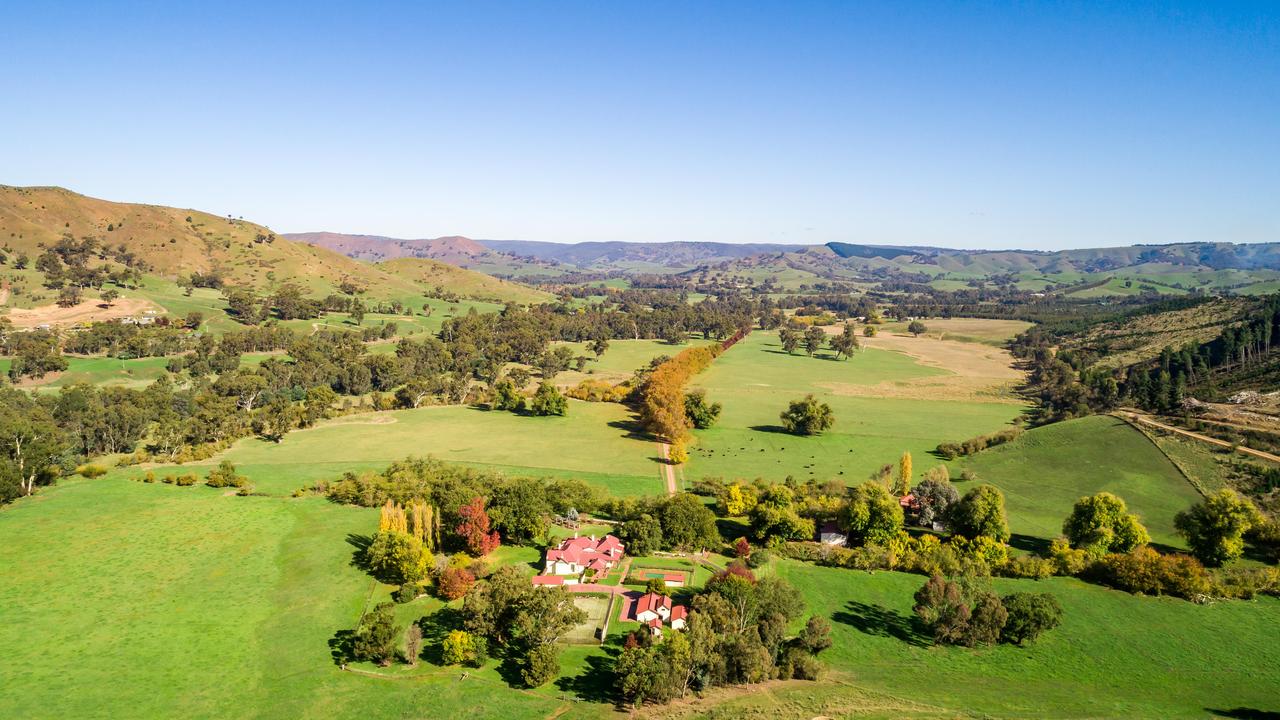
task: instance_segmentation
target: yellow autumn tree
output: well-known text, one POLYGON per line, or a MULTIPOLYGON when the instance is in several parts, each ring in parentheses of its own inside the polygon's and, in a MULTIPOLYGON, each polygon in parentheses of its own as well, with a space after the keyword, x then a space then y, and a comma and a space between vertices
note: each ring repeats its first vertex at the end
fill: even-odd
POLYGON ((899 497, 904 496, 909 493, 911 489, 912 471, 912 457, 909 451, 904 451, 899 463, 899 475, 897 484, 895 486, 895 492, 899 497))
POLYGON ((724 502, 726 514, 730 516, 742 516, 751 511, 757 505, 757 498, 753 488, 745 487, 736 482, 728 488, 724 502))
POLYGON ((392 500, 388 500, 381 510, 379 522, 379 532, 387 531, 408 534, 408 524, 405 510, 392 500))
POLYGON ((414 500, 409 509, 410 529, 412 535, 420 540, 427 549, 434 550, 436 546, 435 537, 435 508, 420 500, 414 500))

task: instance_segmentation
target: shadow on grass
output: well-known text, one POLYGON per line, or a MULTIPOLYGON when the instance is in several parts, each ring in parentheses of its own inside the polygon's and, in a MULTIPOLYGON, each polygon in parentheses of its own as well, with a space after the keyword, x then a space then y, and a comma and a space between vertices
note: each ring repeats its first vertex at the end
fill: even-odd
POLYGON ((914 617, 905 615, 885 608, 856 601, 849 601, 844 610, 838 611, 832 617, 837 622, 849 625, 866 634, 896 638, 916 647, 925 647, 932 644, 914 617))
POLYGON ((346 538, 346 542, 355 549, 352 555, 351 566, 355 567, 365 572, 369 572, 368 560, 367 556, 369 547, 372 545, 373 537, 369 535, 349 533, 346 538))
POLYGON ((1239 707, 1231 709, 1227 709, 1205 708, 1206 711, 1216 716, 1227 718, 1232 718, 1238 720, 1280 720, 1280 712, 1259 710, 1252 708, 1239 707))
POLYGON ((616 656, 621 652, 615 648, 605 648, 606 656, 595 655, 587 657, 585 670, 576 676, 559 678, 555 682, 556 687, 562 691, 571 693, 583 700, 600 703, 615 703, 619 701, 615 691, 613 668, 616 656))
POLYGON ((648 442, 655 440, 644 428, 636 418, 624 420, 614 420, 607 423, 608 426, 615 429, 624 431, 623 438, 648 442))
POLYGON ((1011 535, 1008 545, 1016 549, 1033 553, 1042 556, 1047 556, 1051 544, 1050 540, 1039 537, 1020 534, 1015 533, 1011 535))
POLYGON ((446 606, 431 614, 423 616, 416 623, 422 631, 422 649, 420 653, 420 659, 434 665, 443 665, 442 646, 444 638, 452 631, 463 627, 461 610, 446 606))
POLYGON ((340 667, 353 660, 353 646, 356 633, 355 630, 348 629, 338 631, 328 642, 331 657, 335 665, 340 667))
POLYGON ((754 426, 749 426, 749 430, 760 432, 772 433, 790 435, 792 434, 784 427, 776 425, 756 425, 754 426))

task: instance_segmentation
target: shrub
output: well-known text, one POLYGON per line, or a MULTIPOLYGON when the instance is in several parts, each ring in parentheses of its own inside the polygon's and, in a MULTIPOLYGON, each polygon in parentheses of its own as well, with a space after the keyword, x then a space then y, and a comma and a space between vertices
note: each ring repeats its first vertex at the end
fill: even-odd
POLYGON ((179 476, 175 479, 175 484, 179 486, 192 486, 196 484, 198 479, 194 474, 187 473, 179 476))
POLYGON ((999 574, 1007 577, 1037 579, 1043 579, 1055 575, 1056 563, 1051 559, 1038 557, 1030 555, 1019 555, 1011 558, 1003 567, 999 568, 999 574))
POLYGON ((1064 538, 1057 538, 1050 543, 1050 560, 1054 566, 1056 574, 1061 575, 1075 576, 1086 570, 1091 565, 1091 559, 1085 551, 1071 547, 1068 541, 1064 538))
POLYGON ((1253 599, 1257 594, 1280 595, 1280 569, 1272 567, 1235 567, 1215 570, 1212 574, 1211 579, 1213 594, 1226 598, 1253 599))
POLYGON ((210 471, 206 479, 206 484, 211 487, 219 488, 226 487, 241 487, 247 482, 247 478, 237 474, 235 466, 229 460, 223 460, 217 467, 210 471))
POLYGON ((542 382, 528 405, 530 413, 536 416, 563 416, 567 414, 567 399, 550 382, 542 382))
POLYGON ((484 656, 480 649, 484 644, 484 640, 462 630, 453 630, 446 635, 441 646, 441 654, 442 662, 447 665, 462 665, 479 666, 483 662, 480 658, 484 656))
POLYGON ((1105 491, 1094 495, 1080 498, 1075 504, 1071 513, 1063 524, 1063 532, 1073 547, 1082 549, 1098 557, 1108 552, 1127 552, 1150 541, 1148 532, 1135 515, 1128 512, 1125 502, 1117 496, 1105 491))
POLYGON ((1208 574, 1202 565, 1196 559, 1186 555, 1162 555, 1150 547, 1142 546, 1128 553, 1107 555, 1090 569, 1090 574, 1100 582, 1133 593, 1157 595, 1167 594, 1188 599, 1195 599, 1210 592, 1211 586, 1208 574))
POLYGON ((106 468, 100 465, 92 464, 85 464, 76 468, 75 472, 83 477, 91 479, 100 477, 108 472, 106 468))
POLYGON ((988 448, 1009 442, 1019 437, 1024 431, 1019 427, 1011 427, 995 433, 979 436, 957 443, 943 443, 937 446, 936 452, 948 460, 953 460, 963 456, 969 456, 988 448))
POLYGON ((1061 606, 1053 595, 1045 593, 1032 593, 1020 592, 1002 597, 1002 603, 1007 613, 1007 619, 1001 634, 1001 641, 1023 645, 1033 642, 1043 633, 1060 625, 1063 613, 1061 606))
POLYGON ((152 471, 147 471, 141 480, 145 483, 156 483, 156 474, 152 471))

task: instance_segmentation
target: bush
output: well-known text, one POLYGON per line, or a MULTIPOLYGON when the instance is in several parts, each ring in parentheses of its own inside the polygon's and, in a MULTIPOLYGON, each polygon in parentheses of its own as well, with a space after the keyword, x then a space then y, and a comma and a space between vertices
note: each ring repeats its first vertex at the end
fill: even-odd
POLYGON ((1085 571, 1091 564, 1092 560, 1084 550, 1072 548, 1066 538, 1057 538, 1051 542, 1050 551, 1050 561, 1054 564, 1055 573, 1059 575, 1075 576, 1085 571))
POLYGON ((544 644, 533 647, 522 663, 521 678, 528 687, 539 687, 556 678, 560 672, 560 665, 556 647, 549 644, 544 644))
POLYGON ((567 396, 576 399, 592 402, 611 402, 620 403, 625 401, 632 389, 629 385, 625 383, 614 385, 600 379, 587 379, 582 381, 576 386, 566 391, 567 396))
POLYGON ((988 448, 1009 442, 1019 437, 1024 431, 1019 427, 1012 427, 995 433, 980 436, 958 443, 944 443, 937 446, 936 452, 948 460, 953 460, 963 456, 969 456, 988 448))
POLYGON ((393 594, 393 598, 396 602, 401 604, 410 602, 417 598, 421 593, 421 586, 416 583, 407 583, 400 586, 393 594))
POLYGON ((217 467, 210 471, 206 479, 206 485, 217 488, 228 487, 241 487, 245 485, 247 481, 245 477, 237 474, 235 466, 229 460, 223 460, 217 467))
POLYGON ((152 471, 147 471, 141 480, 145 483, 156 483, 156 474, 152 471))
POLYGON ((1260 594, 1280 595, 1280 569, 1272 567, 1235 567, 1216 570, 1211 574, 1212 594, 1228 598, 1251 599, 1260 594))
POLYGON ((176 485, 185 487, 188 486, 193 486, 197 483, 198 477, 189 473, 178 476, 175 481, 176 485))
POLYGON ((529 412, 536 416, 563 416, 567 414, 567 399, 550 382, 542 382, 535 394, 528 404, 529 412))
POLYGON ((76 468, 75 472, 83 477, 91 479, 97 478, 105 475, 108 471, 104 466, 93 464, 85 464, 76 468))
POLYGON ((1212 589, 1209 576, 1203 565, 1194 558, 1186 555, 1162 555, 1149 547, 1144 546, 1124 554, 1109 554, 1093 565, 1089 572, 1092 577, 1101 583, 1136 594, 1171 595, 1188 599, 1196 599, 1209 593, 1212 589))
POLYGON ((1009 559, 1008 563, 999 569, 999 574, 1006 577, 1037 579, 1042 579, 1053 576, 1056 570, 1056 563, 1051 559, 1038 557, 1030 555, 1019 555, 1009 559))
POLYGON ((1002 603, 1007 613, 1007 619, 1001 634, 1001 641, 1021 645, 1033 642, 1043 633, 1060 625, 1063 613, 1061 606, 1053 595, 1045 593, 1032 593, 1020 592, 1002 597, 1002 603))

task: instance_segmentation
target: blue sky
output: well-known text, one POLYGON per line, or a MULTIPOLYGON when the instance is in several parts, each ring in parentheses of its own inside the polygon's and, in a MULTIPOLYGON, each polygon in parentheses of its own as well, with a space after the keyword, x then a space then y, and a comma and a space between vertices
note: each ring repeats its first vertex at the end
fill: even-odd
POLYGON ((175 3, 33 2, 0 5, 0 184, 56 184, 108 199, 175 205, 243 216, 282 231, 330 230, 416 237, 445 235, 572 242, 590 240, 820 243, 833 241, 999 248, 1054 248, 1185 241, 1280 241, 1280 3, 885 3, 851 2, 376 4, 175 3))

